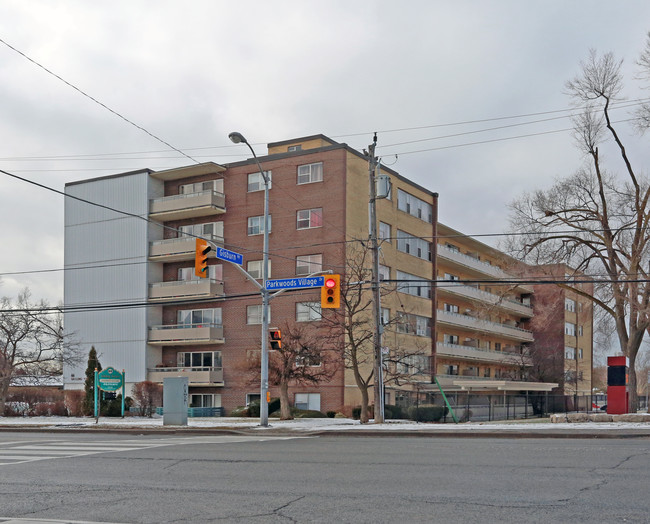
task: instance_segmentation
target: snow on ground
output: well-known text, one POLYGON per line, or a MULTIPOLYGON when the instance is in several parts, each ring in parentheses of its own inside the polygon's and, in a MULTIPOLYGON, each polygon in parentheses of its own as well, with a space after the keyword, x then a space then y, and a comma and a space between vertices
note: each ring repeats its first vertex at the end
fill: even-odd
MULTIPOLYGON (((414 423, 410 421, 390 420, 383 424, 360 424, 358 420, 325 418, 317 419, 299 419, 288 421, 282 421, 278 419, 269 419, 269 428, 261 427, 258 418, 239 418, 223 417, 221 418, 188 418, 188 428, 241 429, 265 431, 269 429, 284 429, 292 431, 335 431, 339 430, 350 431, 360 430, 367 431, 424 431, 436 433, 483 430, 510 432, 533 432, 559 430, 581 431, 594 430, 650 429, 650 422, 614 422, 550 423, 546 420, 538 422, 530 419, 526 421, 452 423, 440 424, 414 423)), ((157 416, 153 418, 138 417, 116 418, 101 417, 98 423, 91 417, 0 417, 0 427, 8 428, 15 427, 36 427, 47 429, 99 428, 106 429, 114 428, 147 429, 163 428, 163 417, 157 416)), ((171 429, 175 426, 164 426, 171 429)))

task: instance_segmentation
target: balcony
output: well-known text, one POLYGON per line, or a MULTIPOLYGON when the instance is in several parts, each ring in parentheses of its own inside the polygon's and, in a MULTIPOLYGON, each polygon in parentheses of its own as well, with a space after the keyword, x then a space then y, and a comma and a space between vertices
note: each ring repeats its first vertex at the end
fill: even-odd
POLYGON ((458 283, 446 282, 437 288, 440 293, 447 293, 467 299, 474 300, 496 306, 503 310, 528 318, 532 318, 533 314, 533 309, 529 306, 517 301, 487 292, 474 287, 458 283))
POLYGON ((168 196, 150 200, 149 211, 150 218, 163 221, 175 220, 222 214, 226 212, 225 201, 225 195, 213 190, 205 190, 200 192, 168 196))
POLYGON ((187 377, 191 386, 224 386, 223 367, 161 367, 159 368, 148 369, 148 380, 155 382, 162 383, 165 377, 187 377))
POLYGON ((154 326, 149 328, 149 336, 148 343, 152 345, 199 345, 222 344, 225 342, 223 334, 223 325, 205 323, 203 324, 181 324, 154 326))
POLYGON ((532 365, 532 360, 527 356, 522 355, 518 353, 505 351, 496 351, 474 347, 439 342, 436 346, 436 353, 438 357, 447 358, 452 358, 467 361, 475 361, 504 364, 532 365))
MULTIPOLYGON (((508 274, 498 267, 481 260, 473 256, 467 255, 438 243, 437 250, 437 256, 442 259, 483 275, 498 279, 511 279, 514 277, 508 274)), ((533 293, 531 286, 519 284, 518 288, 528 293, 533 293)))
POLYGON ((438 310, 437 315, 437 321, 442 324, 450 325, 454 327, 498 335, 502 337, 524 342, 533 342, 533 335, 531 331, 511 325, 498 323, 485 320, 466 315, 438 310))
MULTIPOLYGON (((154 241, 150 243, 149 259, 154 261, 171 262, 190 260, 194 260, 196 251, 196 243, 194 237, 179 237, 176 238, 154 241)), ((218 244, 223 244, 223 238, 214 236, 205 236, 206 239, 218 244)), ((208 254, 209 258, 215 258, 215 252, 213 248, 208 254)))
POLYGON ((220 298, 224 296, 224 282, 212 279, 200 279, 202 280, 180 281, 174 281, 151 284, 149 287, 149 300, 159 302, 187 298, 220 298))

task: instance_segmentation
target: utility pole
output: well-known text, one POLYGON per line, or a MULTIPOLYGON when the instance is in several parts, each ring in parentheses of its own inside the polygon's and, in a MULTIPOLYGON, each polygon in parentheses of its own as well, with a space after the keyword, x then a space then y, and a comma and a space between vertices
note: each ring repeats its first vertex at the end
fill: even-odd
POLYGON ((384 396, 383 385, 382 340, 383 326, 381 320, 380 285, 379 280, 379 252, 377 235, 376 199, 377 201, 376 181, 377 159, 375 155, 375 151, 377 140, 377 135, 375 132, 372 144, 368 146, 369 156, 369 232, 372 255, 372 282, 371 286, 373 294, 373 316, 375 325, 374 330, 374 375, 375 379, 374 396, 374 423, 384 423, 384 396))

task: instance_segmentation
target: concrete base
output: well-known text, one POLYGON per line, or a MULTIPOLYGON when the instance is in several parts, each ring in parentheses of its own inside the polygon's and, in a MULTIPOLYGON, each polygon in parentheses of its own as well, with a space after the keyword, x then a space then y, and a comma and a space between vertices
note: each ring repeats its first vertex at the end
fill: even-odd
POLYGON ((623 414, 621 415, 612 415, 605 413, 592 412, 594 413, 569 413, 551 414, 550 419, 551 423, 562 423, 601 422, 650 422, 650 413, 623 414))

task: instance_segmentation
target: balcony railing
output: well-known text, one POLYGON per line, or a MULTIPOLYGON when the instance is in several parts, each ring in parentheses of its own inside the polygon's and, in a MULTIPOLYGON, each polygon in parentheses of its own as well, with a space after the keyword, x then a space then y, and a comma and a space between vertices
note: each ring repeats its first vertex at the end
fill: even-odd
MULTIPOLYGON (((161 260, 167 262, 173 262, 177 261, 190 260, 194 259, 196 251, 196 246, 195 237, 184 236, 176 238, 151 241, 149 258, 153 260, 161 260)), ((205 235, 201 237, 217 244, 223 244, 224 239, 215 235, 205 235)), ((213 249, 207 254, 211 259, 216 255, 213 249)))
POLYGON ((155 326, 149 328, 149 344, 156 345, 195 345, 220 344, 225 342, 223 334, 223 326, 219 324, 207 323, 197 323, 195 324, 179 324, 155 326))
POLYGON ((465 328, 470 330, 496 334, 500 335, 504 337, 520 341, 533 342, 533 335, 531 331, 511 325, 498 323, 466 315, 438 310, 437 318, 438 322, 445 323, 458 327, 465 328))
POLYGON ((507 310, 528 318, 533 317, 533 311, 532 307, 511 299, 493 294, 475 287, 459 283, 446 282, 438 287, 439 292, 445 292, 471 299, 485 302, 491 305, 495 305, 502 309, 507 310))
POLYGON ((221 214, 226 212, 225 199, 224 194, 213 190, 206 190, 198 192, 186 194, 174 195, 150 200, 150 217, 160 220, 174 220, 221 214))
POLYGON ((223 385, 223 367, 161 367, 157 368, 147 369, 149 381, 162 383, 165 377, 188 377, 190 385, 223 385))
POLYGON ((224 282, 213 279, 202 279, 200 280, 178 281, 156 283, 149 285, 149 298, 153 301, 160 301, 177 299, 182 298, 191 298, 212 297, 216 298, 224 296, 224 282))
POLYGON ((438 357, 444 357, 464 360, 496 363, 532 365, 532 361, 529 357, 514 352, 490 350, 482 348, 439 342, 436 346, 436 352, 438 357))

